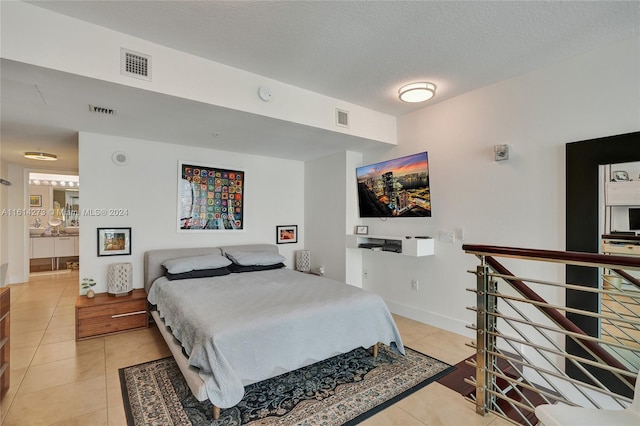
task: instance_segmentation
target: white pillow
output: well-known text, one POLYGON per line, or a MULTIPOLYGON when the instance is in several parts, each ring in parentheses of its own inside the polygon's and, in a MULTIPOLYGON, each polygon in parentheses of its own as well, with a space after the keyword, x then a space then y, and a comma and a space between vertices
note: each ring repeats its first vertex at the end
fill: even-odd
POLYGON ((227 257, 237 265, 246 266, 258 265, 263 266, 268 266, 284 262, 286 258, 278 253, 273 251, 256 251, 252 252, 248 251, 228 251, 226 253, 227 257))
POLYGON ((189 272, 195 270, 213 269, 225 267, 233 263, 227 258, 217 254, 212 254, 210 255, 205 255, 182 258, 172 259, 164 261, 162 264, 170 274, 175 274, 189 272))

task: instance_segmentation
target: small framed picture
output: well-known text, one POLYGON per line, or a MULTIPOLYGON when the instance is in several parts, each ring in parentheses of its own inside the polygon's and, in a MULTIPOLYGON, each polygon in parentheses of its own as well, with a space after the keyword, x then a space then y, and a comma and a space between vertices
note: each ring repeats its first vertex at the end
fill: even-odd
POLYGON ((40 195, 30 195, 29 198, 29 203, 30 207, 42 207, 42 196, 40 195))
POLYGON ((277 244, 297 243, 297 225, 288 225, 284 226, 276 226, 276 240, 277 244))
POLYGON ((131 255, 131 228, 98 228, 97 233, 98 231, 97 240, 98 256, 106 256, 131 255))
POLYGON ((355 228, 355 234, 358 235, 367 235, 368 233, 368 226, 362 225, 357 225, 355 228))

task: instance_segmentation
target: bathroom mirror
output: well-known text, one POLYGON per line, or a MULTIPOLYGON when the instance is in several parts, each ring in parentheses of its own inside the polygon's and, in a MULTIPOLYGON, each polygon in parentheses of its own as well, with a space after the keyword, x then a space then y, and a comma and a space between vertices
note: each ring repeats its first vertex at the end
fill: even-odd
POLYGON ((61 188, 59 187, 53 190, 53 204, 52 208, 56 209, 59 205, 62 223, 64 227, 70 227, 79 226, 79 190, 76 188, 61 188))
MULTIPOLYGON (((76 175, 66 175, 29 172, 29 205, 34 208, 41 208, 46 213, 41 213, 38 218, 45 227, 49 220, 56 219, 61 221, 61 227, 68 228, 70 233, 77 233, 79 224, 79 177, 76 175), (35 202, 31 204, 32 198, 35 202)), ((39 228, 41 225, 34 223, 30 223, 30 227, 39 228)))

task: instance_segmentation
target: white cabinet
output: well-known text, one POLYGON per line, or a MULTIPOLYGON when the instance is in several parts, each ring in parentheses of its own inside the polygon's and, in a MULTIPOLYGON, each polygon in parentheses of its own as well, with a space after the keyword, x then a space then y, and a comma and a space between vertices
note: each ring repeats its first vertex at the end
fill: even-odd
POLYGON ((429 256, 434 255, 434 240, 431 238, 409 238, 394 236, 366 235, 347 235, 347 248, 357 249, 357 248, 416 257, 429 256))
POLYGON ((49 258, 70 257, 79 255, 79 236, 60 236, 58 237, 34 237, 30 238, 31 252, 31 258, 49 258))
POLYGON ((74 256, 75 249, 74 246, 74 237, 64 236, 66 237, 55 237, 54 250, 55 257, 67 257, 74 256))
POLYGON ((640 205, 640 181, 630 181, 626 182, 606 182, 606 205, 611 206, 629 206, 640 205))
POLYGON ((30 238, 31 242, 31 258, 48 258, 55 257, 55 249, 54 245, 55 243, 53 238, 41 237, 37 238, 30 238))

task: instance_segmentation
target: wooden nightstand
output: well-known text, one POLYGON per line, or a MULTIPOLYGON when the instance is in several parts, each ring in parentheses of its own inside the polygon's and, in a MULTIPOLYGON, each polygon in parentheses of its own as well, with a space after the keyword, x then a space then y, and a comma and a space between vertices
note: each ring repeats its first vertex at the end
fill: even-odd
POLYGON ((116 297, 110 296, 106 293, 98 293, 91 299, 84 296, 78 296, 76 303, 76 340, 80 340, 144 328, 148 327, 149 321, 147 295, 144 289, 134 289, 131 295, 116 297))

